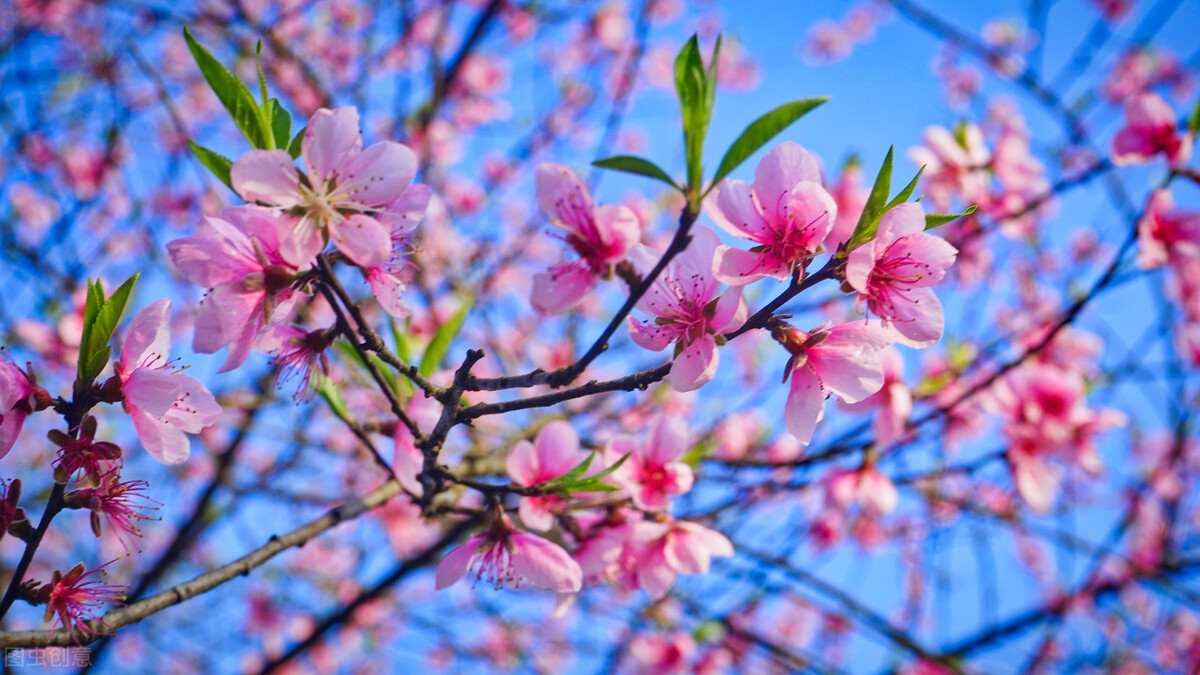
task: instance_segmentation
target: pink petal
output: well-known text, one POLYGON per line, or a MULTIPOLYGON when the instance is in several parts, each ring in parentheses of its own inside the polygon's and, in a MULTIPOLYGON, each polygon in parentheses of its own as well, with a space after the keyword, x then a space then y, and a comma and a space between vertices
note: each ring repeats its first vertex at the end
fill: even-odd
POLYGON ((644 323, 631 316, 626 319, 631 338, 635 343, 644 348, 653 351, 661 351, 677 337, 674 332, 668 331, 662 326, 652 323, 644 323))
POLYGON ((684 349, 673 361, 669 375, 671 385, 677 391, 683 392, 696 390, 708 383, 715 375, 719 360, 714 337, 710 334, 704 334, 684 349))
POLYGON ((897 316, 885 323, 895 331, 897 341, 914 348, 925 348, 938 342, 943 334, 944 318, 943 308, 937 296, 931 288, 911 288, 905 294, 908 301, 895 303, 897 316))
POLYGON ((546 272, 534 275, 531 296, 531 304, 535 310, 543 314, 558 314, 566 312, 579 304, 590 290, 595 286, 597 279, 587 266, 577 262, 556 265, 546 272))
POLYGON ((518 532, 510 536, 513 547, 511 555, 514 573, 536 587, 563 593, 580 591, 582 584, 582 571, 578 564, 559 546, 539 537, 518 532))
POLYGON ((884 247, 903 236, 923 232, 925 227, 924 209, 919 202, 908 202, 897 205, 882 215, 875 239, 884 247))
POLYGON ((239 158, 233 165, 231 171, 231 181, 235 191, 248 202, 260 202, 273 206, 288 208, 298 205, 302 199, 299 184, 299 174, 290 155, 285 151, 252 150, 239 158))
POLYGON ((342 168, 343 164, 358 154, 362 147, 362 138, 359 123, 359 116, 356 108, 348 106, 331 110, 323 108, 315 112, 309 120, 302 143, 302 155, 310 178, 314 185, 324 184, 342 168))
POLYGON ((537 484, 539 480, 538 459, 532 443, 523 440, 515 444, 510 450, 506 458, 506 473, 519 485, 528 487, 537 484))
POLYGON ((875 515, 884 516, 894 511, 898 503, 898 495, 895 485, 885 476, 874 469, 866 469, 861 472, 858 487, 858 500, 864 510, 875 515))
POLYGON ((713 263, 713 274, 718 281, 733 286, 742 286, 759 280, 768 276, 780 279, 786 279, 790 273, 788 266, 776 257, 761 253, 748 251, 722 245, 715 249, 713 263))
POLYGON ((1055 502, 1059 480, 1056 472, 1041 460, 1020 451, 1010 451, 1009 460, 1018 492, 1027 503, 1031 509, 1039 513, 1048 513, 1055 502))
POLYGON ((751 184, 745 181, 727 179, 717 186, 705 201, 705 211, 718 227, 735 236, 761 242, 770 232, 770 228, 763 218, 755 202, 751 184))
POLYGON ((1125 127, 1118 131, 1112 142, 1112 162, 1118 166, 1124 166, 1142 163, 1150 160, 1158 149, 1152 142, 1150 136, 1137 128, 1125 127))
POLYGON ((423 487, 418 478, 418 474, 423 470, 424 460, 422 453, 416 446, 414 438, 408 428, 402 426, 397 428, 394 437, 394 445, 392 465, 393 474, 402 487, 410 493, 416 496, 423 496, 423 487))
POLYGON ((554 525, 554 516, 550 508, 551 500, 545 497, 521 497, 518 503, 518 513, 522 522, 528 529, 541 532, 549 531, 554 525))
POLYGON ((937 236, 921 232, 900 237, 887 249, 886 258, 898 262, 891 267, 891 273, 897 276, 915 280, 906 282, 910 286, 930 286, 942 281, 949 267, 954 264, 957 252, 954 246, 937 236))
POLYGON ((435 584, 436 590, 441 590, 452 585, 465 576, 484 539, 483 535, 477 535, 470 538, 462 545, 447 553, 439 563, 435 572, 435 584))
POLYGON ((131 407, 137 408, 156 418, 162 418, 182 393, 182 383, 174 374, 164 370, 143 367, 133 370, 123 383, 122 390, 126 403, 131 407))
POLYGON ((699 540, 690 536, 686 531, 674 531, 665 538, 663 549, 663 555, 667 564, 678 573, 685 574, 703 574, 708 572, 710 564, 709 553, 699 540))
POLYGON ((290 216, 281 217, 278 222, 278 232, 280 243, 279 251, 282 258, 293 266, 299 269, 307 269, 311 267, 314 259, 325 247, 324 233, 313 219, 306 215, 298 218, 290 216))
POLYGON ((329 222, 329 234, 334 245, 353 262, 363 268, 371 268, 382 264, 390 257, 392 244, 389 230, 371 216, 357 214, 344 218, 335 218, 329 222))
POLYGON ((261 266, 240 252, 223 239, 206 236, 195 235, 177 239, 167 243, 168 254, 173 263, 188 280, 195 284, 210 288, 232 281, 243 278, 250 273, 261 270, 261 266))
POLYGON ((810 368, 802 367, 794 370, 791 374, 791 383, 784 409, 786 427, 791 435, 805 445, 810 443, 817 424, 823 417, 825 395, 820 381, 810 368))
POLYGON ((690 435, 686 423, 682 418, 675 416, 664 416, 658 418, 652 428, 643 453, 643 458, 653 464, 661 466, 678 459, 690 450, 690 435))
POLYGON ((214 423, 222 413, 222 409, 202 382, 186 373, 176 372, 171 375, 179 385, 180 392, 179 397, 163 416, 164 420, 184 432, 193 434, 214 423))
POLYGON ((368 271, 368 279, 373 295, 379 303, 381 308, 392 317, 401 319, 411 315, 411 309, 403 299, 403 293, 406 287, 403 281, 396 275, 386 272, 378 266, 368 271))
POLYGON ((793 232, 801 232, 803 236, 797 237, 793 236, 793 243, 801 245, 808 250, 815 252, 830 230, 837 217, 837 204, 827 190, 819 183, 805 181, 795 185, 792 189, 787 202, 787 214, 789 218, 788 229, 793 232))
POLYGON ((129 411, 138 437, 144 448, 157 460, 167 465, 178 464, 186 460, 190 453, 189 441, 184 433, 170 424, 159 420, 144 410, 132 406, 129 411))
POLYGON ((741 287, 727 289, 720 297, 715 307, 712 319, 710 324, 715 331, 719 333, 729 332, 739 328, 747 321, 749 314, 749 308, 746 302, 741 287))
POLYGON ((0 459, 7 455, 15 443, 23 426, 23 424, 27 416, 23 411, 11 409, 0 415, 0 459))
POLYGON ((870 241, 852 250, 848 255, 845 273, 847 282, 857 291, 862 292, 868 289, 870 276, 875 267, 877 243, 874 241, 870 241))
POLYGON ((237 282, 214 287, 201 301, 196 317, 193 348, 197 353, 214 353, 231 342, 244 332, 248 324, 256 331, 262 325, 261 314, 265 295, 263 291, 248 293, 244 291, 244 285, 237 282))
POLYGON ((596 208, 594 212, 594 220, 597 232, 602 242, 607 246, 608 253, 604 261, 616 263, 627 257, 629 252, 637 245, 641 238, 642 230, 641 224, 635 212, 625 205, 604 205, 596 208))
POLYGON ((170 349, 170 327, 169 323, 171 303, 169 299, 161 299, 145 307, 137 313, 131 321, 127 331, 121 354, 121 365, 127 371, 146 365, 162 365, 168 360, 170 349))
POLYGON ((821 182, 819 164, 813 156, 795 142, 784 142, 767 153, 759 163, 755 173, 754 190, 767 213, 774 210, 775 205, 784 203, 792 189, 800 181, 821 182))
POLYGON ((580 463, 584 458, 579 451, 579 438, 574 428, 567 422, 560 420, 553 420, 541 429, 535 438, 534 447, 537 463, 539 482, 559 477, 580 463))
POLYGON ((393 203, 403 198, 416 172, 417 160, 412 150, 397 142, 385 141, 372 145, 341 167, 342 174, 338 180, 336 191, 331 195, 335 199, 344 195, 349 203, 369 209, 393 203))
POLYGON ((577 220, 575 215, 585 213, 590 214, 593 209, 593 203, 587 189, 572 170, 560 164, 550 163, 542 163, 537 168, 535 178, 537 200, 544 212, 559 223, 574 231, 577 220))
POLYGON ((639 561, 637 567, 637 580, 639 585, 648 595, 651 599, 658 600, 665 596, 675 581, 677 574, 666 562, 661 545, 651 545, 639 561))

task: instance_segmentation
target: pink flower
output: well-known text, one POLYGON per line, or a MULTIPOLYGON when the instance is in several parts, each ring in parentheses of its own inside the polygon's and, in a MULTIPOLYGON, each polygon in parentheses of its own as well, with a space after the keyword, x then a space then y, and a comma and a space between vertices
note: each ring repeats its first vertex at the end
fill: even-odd
POLYGON ((410 240, 417 225, 424 216, 432 194, 428 186, 416 184, 407 188, 401 198, 393 207, 394 224, 390 236, 392 246, 390 256, 379 265, 370 268, 366 275, 374 296, 384 311, 396 318, 403 318, 409 315, 410 309, 401 297, 406 287, 402 274, 413 265, 405 256, 411 251, 410 240))
POLYGON ((1153 269, 1168 263, 1172 257, 1200 258, 1200 213, 1176 210, 1170 191, 1160 188, 1151 195, 1144 214, 1138 223, 1138 246, 1137 265, 1142 269, 1153 269))
POLYGON ((827 501, 844 511, 852 504, 856 503, 867 513, 874 516, 886 516, 896 509, 899 494, 891 480, 881 473, 872 464, 857 470, 846 470, 834 474, 826 480, 827 501))
POLYGON ((580 257, 579 261, 556 265, 546 272, 534 275, 531 302, 536 311, 546 314, 562 313, 576 306, 600 279, 610 276, 614 265, 626 259, 641 237, 641 225, 635 213, 625 205, 594 206, 588 190, 571 170, 559 164, 542 163, 536 171, 536 188, 538 202, 554 223, 566 231, 566 241, 580 257))
POLYGON ((56 481, 66 483, 78 472, 82 470, 85 477, 97 482, 101 476, 118 465, 122 454, 121 449, 111 442, 96 441, 97 423, 96 418, 88 415, 81 424, 77 439, 57 429, 49 431, 49 439, 60 446, 54 464, 56 481))
MULTIPOLYGON (((519 442, 509 451, 506 461, 506 471, 518 485, 529 487, 558 478, 580 464, 587 457, 579 450, 579 438, 572 426, 560 419, 549 423, 538 432, 533 443, 524 440, 519 442)), ((556 495, 520 497, 518 508, 521 521, 528 528, 538 531, 545 531, 552 528, 554 512, 565 503, 564 499, 556 495)))
POLYGON ((1004 417, 1004 433, 1009 442, 1007 457, 1018 492, 1035 511, 1046 512, 1053 505, 1059 481, 1058 472, 1047 461, 1057 456, 1096 475, 1103 467, 1095 445, 1097 435, 1126 423, 1125 415, 1115 410, 1089 408, 1086 403, 1084 380, 1078 373, 1064 370, 1052 365, 1034 362, 1015 369, 998 382, 987 402, 988 408, 1004 417))
POLYGON ((875 238, 850 252, 846 268, 846 281, 859 292, 858 303, 865 304, 868 310, 881 318, 884 326, 897 332, 897 340, 912 347, 927 347, 941 339, 944 321, 942 305, 930 286, 942 280, 955 259, 958 250, 941 238, 924 232, 925 224, 923 208, 917 203, 905 203, 892 208, 882 218, 875 238))
MULTIPOLYGON (((697 227, 692 230, 693 240, 684 251, 673 258, 637 304, 638 309, 654 317, 652 323, 644 323, 628 316, 628 326, 632 339, 639 345, 653 351, 661 351, 673 342, 677 347, 669 376, 672 387, 678 391, 691 391, 701 387, 714 377, 718 364, 717 341, 715 335, 734 329, 744 323, 748 315, 748 309, 739 287, 728 289, 718 297, 720 286, 713 273, 713 255, 719 243, 715 234, 707 228, 697 227)), ((641 248, 635 251, 634 263, 640 274, 648 273, 657 261, 649 249, 641 248)))
POLYGON ((984 143, 982 131, 974 123, 962 126, 959 137, 946 128, 935 126, 928 127, 924 134, 925 145, 912 148, 909 152, 910 159, 919 166, 924 165, 923 181, 925 189, 935 207, 944 212, 951 208, 953 196, 957 195, 965 204, 986 204, 989 179, 985 171, 991 157, 984 143))
POLYGON ((1191 158, 1193 142, 1192 133, 1179 134, 1175 112, 1161 97, 1153 93, 1144 93, 1127 100, 1125 106, 1126 125, 1117 132, 1112 142, 1112 162, 1119 166, 1144 163, 1160 152, 1164 153, 1171 168, 1186 164, 1191 158))
POLYGON ((753 241, 757 246, 748 251, 722 245, 716 248, 712 271, 717 280, 727 284, 741 286, 766 277, 786 279, 796 267, 803 268, 816 253, 837 218, 837 204, 821 184, 819 167, 815 159, 799 145, 787 141, 772 150, 757 164, 754 185, 740 180, 726 180, 714 189, 714 196, 706 201, 706 210, 716 224, 733 235, 753 241))
POLYGON ((634 672, 643 675, 666 675, 691 672, 690 667, 697 650, 697 644, 692 636, 684 632, 676 632, 669 635, 636 635, 629 643, 629 653, 634 663, 634 672))
POLYGON ((727 537, 719 532, 696 523, 684 521, 672 521, 668 523, 642 521, 635 524, 633 538, 642 544, 637 555, 636 577, 639 585, 654 600, 662 599, 674 583, 678 574, 704 574, 709 571, 711 557, 731 557, 735 551, 727 537))
POLYGON ((22 370, 5 355, 0 360, 0 458, 4 457, 12 448, 22 428, 27 415, 33 411, 36 404, 35 399, 38 388, 29 373, 22 370))
POLYGON ((46 605, 45 622, 54 619, 51 629, 61 626, 77 637, 98 634, 87 622, 97 610, 107 604, 122 604, 124 586, 111 585, 89 578, 104 568, 98 568, 86 572, 83 564, 79 563, 64 575, 59 571, 54 572, 51 581, 35 591, 46 605))
POLYGON ((436 588, 440 590, 454 584, 474 568, 476 579, 484 579, 498 589, 504 583, 518 588, 523 582, 537 588, 563 593, 578 592, 582 585, 582 572, 578 564, 559 546, 545 539, 515 530, 507 516, 500 514, 488 529, 470 538, 461 546, 449 552, 438 565, 436 571, 436 588))
POLYGON ((114 534, 128 552, 135 537, 140 537, 142 533, 137 523, 150 517, 144 511, 154 509, 159 503, 142 494, 148 483, 143 480, 121 481, 118 470, 114 468, 101 476, 96 486, 77 490, 67 494, 65 498, 68 505, 75 508, 85 508, 91 511, 91 527, 97 537, 101 536, 101 517, 107 522, 109 531, 114 534))
POLYGON ((680 417, 661 417, 654 424, 643 447, 627 436, 619 436, 611 440, 606 448, 605 453, 611 463, 628 454, 628 459, 614 473, 614 480, 628 489, 635 505, 639 508, 650 511, 665 511, 670 507, 670 496, 684 494, 691 489, 694 478, 692 468, 687 464, 678 460, 691 449, 687 426, 680 417))
POLYGON ((836 394, 848 403, 858 402, 880 390, 884 382, 880 351, 892 342, 892 334, 872 323, 858 321, 827 328, 821 327, 806 333, 779 321, 772 328, 775 339, 783 344, 792 355, 785 369, 785 379, 791 377, 791 385, 785 407, 785 423, 789 432, 805 445, 810 443, 817 423, 823 418, 825 399, 828 393, 836 394))
POLYGON ((199 380, 184 373, 169 360, 170 339, 169 328, 170 300, 162 299, 142 309, 131 321, 116 370, 120 381, 126 409, 132 417, 136 433, 146 450, 159 461, 168 464, 177 464, 187 459, 190 451, 186 434, 194 434, 215 422, 222 411, 213 396, 199 380))
POLYGON ((890 345, 881 350, 880 355, 884 378, 884 383, 879 391, 859 403, 846 405, 847 410, 863 410, 875 408, 876 412, 873 421, 874 442, 879 449, 885 448, 901 438, 904 434, 913 409, 913 394, 903 379, 904 361, 899 351, 890 345))
POLYGON ((231 173, 233 187, 246 201, 259 202, 283 210, 280 226, 280 252, 285 260, 296 266, 306 266, 324 248, 327 236, 344 255, 357 265, 367 268, 383 264, 391 251, 389 228, 400 215, 395 212, 397 202, 401 202, 417 168, 416 156, 410 149, 399 143, 384 141, 364 149, 357 110, 351 107, 319 109, 310 118, 302 145, 302 157, 306 173, 300 173, 285 150, 253 150, 235 161, 231 173))
POLYGON ((308 398, 319 389, 328 368, 325 352, 336 337, 336 330, 332 328, 306 332, 288 324, 274 324, 262 333, 256 343, 256 348, 274 356, 272 363, 278 367, 277 386, 292 379, 296 381, 295 401, 300 401, 308 398))
POLYGON ((201 301, 195 324, 193 350, 202 353, 213 353, 227 345, 232 345, 220 373, 239 367, 247 358, 257 336, 266 326, 286 319, 298 297, 292 287, 299 269, 282 258, 277 228, 280 217, 272 211, 253 206, 223 209, 220 218, 206 217, 208 232, 173 240, 166 245, 173 262, 191 282, 211 289, 201 301))

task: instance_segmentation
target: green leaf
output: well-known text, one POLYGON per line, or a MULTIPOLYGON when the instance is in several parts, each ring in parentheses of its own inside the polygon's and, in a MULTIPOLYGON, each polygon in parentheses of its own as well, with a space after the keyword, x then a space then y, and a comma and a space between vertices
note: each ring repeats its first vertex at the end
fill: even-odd
POLYGON ((890 189, 890 182, 892 170, 894 147, 892 147, 887 154, 853 233, 846 246, 846 251, 852 250, 873 239, 878 227, 879 221, 885 211, 890 189))
POLYGON ((269 130, 266 126, 261 110, 250 91, 243 82, 228 70, 209 52, 195 40, 186 25, 183 30, 185 39, 192 54, 204 77, 247 140, 256 149, 266 149, 268 145, 269 130))
POLYGON ((699 466, 702 462, 713 454, 717 447, 715 443, 707 442, 700 442, 679 460, 695 468, 699 466))
POLYGON ((285 109, 284 109, 277 99, 270 99, 269 103, 270 111, 270 124, 275 148, 289 148, 289 143, 291 136, 292 115, 285 109))
POLYGON ((620 155, 595 161, 591 164, 599 168, 618 171, 650 177, 666 183, 677 190, 683 191, 664 170, 648 160, 634 156, 620 155))
POLYGON ((85 387, 90 385, 105 367, 112 353, 110 342, 127 305, 134 286, 140 274, 136 273, 115 290, 109 298, 104 298, 103 289, 99 281, 89 282, 88 298, 85 307, 85 320, 80 343, 79 372, 79 381, 85 387))
MULTIPOLYGON (((81 335, 80 345, 85 346, 89 344, 93 324, 104 302, 104 298, 102 286, 98 280, 94 281, 89 278, 87 282, 87 296, 85 304, 84 319, 81 335)), ((77 375, 79 383, 85 387, 91 384, 91 380, 87 378, 85 373, 89 371, 87 357, 81 354, 77 364, 77 375)))
POLYGON ((337 386, 333 384, 329 378, 323 378, 317 389, 318 393, 326 403, 334 414, 341 420, 349 422, 354 419, 337 386))
POLYGON ((962 212, 957 214, 926 214, 925 219, 926 223, 925 230, 929 230, 962 217, 968 216, 976 211, 977 207, 973 205, 962 212))
POLYGON ((262 41, 260 38, 256 43, 255 52, 255 56, 257 76, 261 97, 263 110, 269 111, 269 98, 266 79, 262 67, 261 59, 262 47, 262 41))
POLYGON ((294 137, 291 142, 287 147, 287 151, 294 159, 299 158, 302 152, 303 141, 307 128, 305 125, 294 137))
POLYGON ((906 202, 913 193, 926 166, 922 166, 909 184, 886 205, 883 212, 885 213, 893 207, 906 202))
POLYGON ((225 157, 193 142, 189 140, 188 144, 193 153, 200 161, 207 168, 228 187, 232 190, 231 177, 232 161, 225 157))
POLYGON ((827 97, 816 97, 786 103, 763 115, 750 124, 733 143, 724 155, 712 180, 709 191, 765 144, 793 123, 812 110, 830 99, 827 97))
POLYGON ((1198 101, 1190 117, 1188 124, 1188 129, 1191 133, 1196 134, 1200 133, 1200 101, 1198 101))
POLYGON ((679 53, 675 62, 675 74, 676 86, 681 108, 685 146, 685 154, 689 188, 698 189, 702 181, 702 150, 711 112, 708 78, 700 53, 697 36, 693 35, 679 53))
POLYGON ((428 377, 437 369, 447 353, 451 344, 461 329, 467 315, 473 304, 473 298, 468 296, 454 315, 444 324, 439 328, 426 349, 418 368, 419 373, 423 376, 428 377))
POLYGON ((597 453, 593 451, 582 461, 565 474, 544 483, 548 489, 552 488, 556 489, 577 482, 586 472, 595 458, 597 453))

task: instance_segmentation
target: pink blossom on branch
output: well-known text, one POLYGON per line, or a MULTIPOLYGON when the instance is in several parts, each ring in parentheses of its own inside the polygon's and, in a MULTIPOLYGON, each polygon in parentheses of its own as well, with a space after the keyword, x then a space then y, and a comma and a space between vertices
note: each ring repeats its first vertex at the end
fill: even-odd
POLYGON ((709 571, 711 558, 733 556, 734 552, 732 544, 726 536, 717 531, 693 522, 674 520, 666 523, 642 521, 635 524, 632 538, 639 543, 636 555, 636 578, 639 586, 653 599, 662 599, 674 583, 678 574, 705 574, 709 571))
POLYGON ((170 343, 170 300, 162 299, 145 307, 135 315, 130 324, 116 369, 126 409, 132 417, 135 430, 142 444, 151 455, 164 464, 176 464, 185 461, 190 453, 189 442, 185 434, 195 434, 215 422, 222 411, 213 396, 199 380, 186 374, 169 359, 170 343))
POLYGON ((874 323, 858 321, 831 327, 819 327, 810 332, 801 331, 777 319, 772 327, 773 336, 792 354, 785 369, 784 380, 791 379, 791 385, 785 406, 785 423, 789 432, 805 445, 810 443, 816 426, 824 417, 824 401, 829 393, 837 394, 847 404, 861 401, 880 390, 885 382, 880 352, 894 341, 892 334, 874 323))
POLYGON ((688 430, 683 420, 673 416, 663 416, 654 423, 644 444, 640 445, 631 437, 619 436, 611 440, 606 448, 606 454, 611 463, 628 454, 628 459, 613 473, 613 481, 626 488, 637 508, 649 511, 665 511, 670 507, 670 496, 684 494, 691 490, 694 479, 692 468, 680 460, 691 448, 688 430))
POLYGON ((89 636, 98 633, 87 623, 97 610, 108 604, 121 604, 124 599, 122 593, 125 587, 103 583, 92 575, 103 574, 103 567, 86 571, 83 563, 79 563, 64 575, 59 570, 54 572, 51 581, 35 591, 35 596, 46 604, 45 621, 53 620, 51 630, 60 626, 77 637, 89 636))
POLYGON ((33 411, 38 388, 29 373, 21 369, 4 355, 0 355, 0 458, 4 457, 13 447, 28 414, 33 411))
POLYGON ((565 240, 580 257, 578 261, 555 265, 548 271, 534 275, 531 302, 535 309, 544 314, 562 313, 578 305, 599 280, 610 276, 615 265, 625 260, 641 238, 641 225, 636 215, 629 207, 622 205, 595 206, 587 189, 572 170, 559 164, 545 163, 539 166, 536 173, 536 191, 539 204, 555 225, 566 231, 565 240))
POLYGON ((918 348, 930 346, 941 338, 944 324, 943 310, 939 299, 930 287, 942 280, 955 259, 958 250, 939 237, 926 233, 923 207, 917 203, 905 203, 894 207, 882 216, 875 239, 851 251, 846 266, 846 282, 859 293, 858 303, 880 318, 884 327, 892 329, 901 343, 918 348))
MULTIPOLYGON (((639 310, 653 316, 652 323, 642 322, 631 316, 626 320, 633 341, 648 350, 661 351, 671 344, 675 344, 675 354, 669 377, 672 387, 678 391, 691 391, 701 387, 714 377, 719 360, 717 335, 741 327, 749 314, 740 287, 733 287, 718 295, 721 287, 713 272, 713 257, 719 243, 715 233, 705 227, 693 227, 692 240, 686 249, 673 258, 636 305, 639 310)), ((641 274, 647 274, 657 262, 657 256, 644 246, 635 250, 633 260, 635 268, 641 274)))
POLYGON ((206 232, 168 242, 167 249, 173 263, 192 283, 211 288, 199 305, 192 348, 199 353, 213 353, 229 344, 230 350, 220 372, 232 371, 244 362, 260 333, 271 324, 287 319, 298 297, 292 285, 301 269, 285 260, 281 254, 278 229, 281 216, 260 207, 249 206, 222 210, 221 217, 206 217, 206 232))
MULTIPOLYGON (((506 472, 518 485, 529 487, 555 479, 565 474, 586 459, 586 455, 580 452, 578 435, 570 424, 559 419, 549 423, 538 432, 533 443, 524 440, 519 442, 509 451, 506 461, 506 472)), ((521 521, 526 527, 536 531, 545 531, 552 528, 554 512, 568 502, 555 494, 520 498, 518 508, 521 521)))
POLYGON ((486 530, 470 538, 461 546, 447 553, 436 569, 436 588, 440 590, 452 585, 474 569, 477 580, 482 579, 498 588, 506 583, 518 589, 524 582, 536 588, 563 593, 578 592, 582 585, 582 572, 579 565, 561 547, 543 538, 516 530, 507 516, 501 513, 486 530))
POLYGON ((713 272, 717 280, 730 285, 741 286, 766 277, 787 279, 797 267, 803 269, 818 250, 837 218, 838 206, 822 185, 817 161, 799 145, 787 141, 771 150, 757 165, 754 184, 739 180, 724 180, 705 203, 707 213, 718 226, 737 237, 748 239, 756 245, 748 251, 722 245, 715 248, 713 272))
POLYGON ((1126 124, 1114 137, 1112 143, 1112 160, 1117 166, 1145 163, 1161 152, 1166 156, 1169 165, 1173 168, 1186 164, 1191 158, 1194 139, 1192 133, 1180 133, 1175 112, 1161 97, 1153 93, 1144 93, 1129 99, 1125 105, 1126 124))
POLYGON ((280 251, 284 259, 296 266, 307 266, 323 249, 328 238, 352 262, 365 268, 377 266, 385 262, 392 248, 388 225, 417 170, 416 156, 408 147, 391 141, 380 142, 364 149, 357 110, 351 107, 320 109, 310 118, 301 146, 305 173, 298 171, 291 156, 284 150, 253 150, 239 158, 232 167, 231 178, 235 190, 247 201, 258 202, 284 211, 280 223, 280 251))

